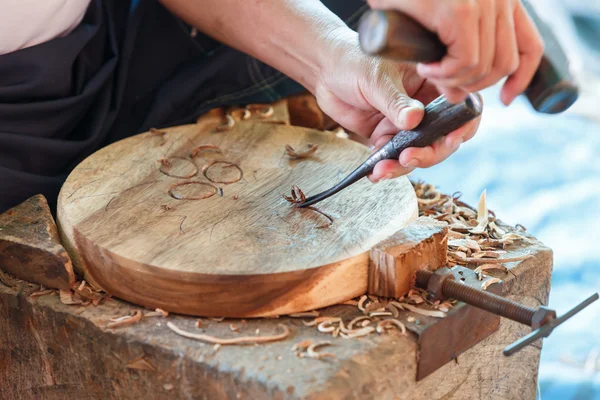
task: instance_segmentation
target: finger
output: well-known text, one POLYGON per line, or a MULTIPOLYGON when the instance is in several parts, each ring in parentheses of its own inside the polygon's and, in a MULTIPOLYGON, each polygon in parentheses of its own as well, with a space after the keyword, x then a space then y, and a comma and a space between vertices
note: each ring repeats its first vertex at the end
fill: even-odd
POLYGON ((460 88, 456 88, 441 86, 436 83, 436 87, 437 87, 439 92, 446 97, 447 101, 453 104, 457 104, 465 100, 469 93, 460 88))
POLYGON ((435 85, 430 80, 425 80, 416 92, 411 96, 415 99, 420 101, 421 103, 426 105, 437 98, 441 94, 435 85))
POLYGON ((514 21, 516 38, 519 54, 519 63, 518 68, 508 79, 502 88, 500 97, 503 103, 507 105, 511 103, 515 97, 522 93, 527 87, 531 81, 540 63, 544 51, 543 42, 539 33, 533 22, 520 3, 516 8, 514 14, 514 21))
MULTIPOLYGON (((478 91, 484 88, 476 85, 484 80, 488 80, 489 75, 493 70, 496 45, 496 14, 495 5, 493 0, 480 0, 480 7, 482 11, 479 23, 479 34, 480 42, 479 49, 480 50, 478 67, 466 71, 455 77, 448 79, 441 79, 438 77, 438 83, 446 87, 460 87, 470 92, 478 91)), ((495 81, 487 85, 491 86, 495 81)))
POLYGON ((390 69, 395 67, 391 64, 387 65, 380 65, 380 68, 376 71, 374 81, 369 82, 361 88, 362 94, 372 106, 388 118, 397 129, 411 129, 418 125, 422 119, 424 114, 424 108, 423 104, 407 95, 402 84, 402 76, 395 71, 390 69))
POLYGON ((514 73, 517 69, 519 65, 519 57, 512 9, 510 5, 503 4, 498 13, 498 18, 496 22, 496 37, 495 39, 497 43, 492 72, 486 78, 481 81, 465 87, 468 91, 479 91, 496 83, 505 77, 514 73))
POLYGON ((418 64, 417 69, 418 73, 425 78, 438 79, 454 77, 459 75, 464 71, 470 70, 477 66, 479 62, 480 47, 479 32, 479 10, 476 3, 466 1, 456 8, 453 17, 460 21, 445 21, 441 26, 437 33, 440 38, 448 48, 448 52, 441 62, 425 64, 418 64))
POLYGON ((452 132, 445 137, 439 139, 430 146, 419 148, 414 147, 406 149, 401 153, 399 159, 400 165, 406 168, 428 168, 443 161, 458 149, 461 144, 469 140, 473 137, 477 130, 481 119, 477 118, 458 129, 452 132))
POLYGON ((322 86, 318 86, 316 94, 319 105, 326 115, 336 115, 336 121, 346 129, 368 138, 376 127, 385 117, 377 111, 371 110, 361 110, 346 103, 341 100, 329 90, 322 86))
POLYGON ((414 170, 414 168, 406 168, 401 166, 398 160, 383 160, 377 163, 372 173, 367 177, 371 182, 376 183, 385 180, 392 179, 408 174, 414 170))

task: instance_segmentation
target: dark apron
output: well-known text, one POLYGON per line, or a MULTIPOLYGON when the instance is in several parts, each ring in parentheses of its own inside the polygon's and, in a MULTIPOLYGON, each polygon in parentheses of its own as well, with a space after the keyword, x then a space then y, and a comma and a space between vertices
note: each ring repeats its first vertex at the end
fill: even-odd
MULTIPOLYGON (((156 1, 92 0, 84 20, 71 34, 45 43, 0 56, 0 213, 37 193, 44 194, 54 210, 59 190, 70 171, 86 157, 103 146, 153 127, 164 127, 192 122, 198 116, 213 108, 226 105, 271 102, 304 89, 278 71, 242 53, 221 44, 202 34, 192 36, 190 27, 174 16, 156 1)), ((367 7, 361 0, 334 0, 323 2, 352 27, 367 7)))

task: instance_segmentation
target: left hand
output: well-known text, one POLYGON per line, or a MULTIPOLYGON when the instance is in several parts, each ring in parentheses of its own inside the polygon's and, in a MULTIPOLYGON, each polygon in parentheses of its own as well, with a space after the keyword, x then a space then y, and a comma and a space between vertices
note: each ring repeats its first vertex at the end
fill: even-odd
MULTIPOLYGON (((357 36, 345 31, 332 39, 331 51, 328 55, 328 62, 321 71, 315 90, 317 101, 324 112, 347 129, 369 138, 376 150, 384 145, 400 130, 414 129, 424 117, 424 105, 439 96, 435 85, 418 75, 413 65, 393 62, 365 55, 360 51, 357 36)), ((403 151, 398 160, 385 160, 378 163, 369 178, 373 182, 405 175, 416 168, 427 168, 443 161, 458 149, 460 145, 473 137, 477 130, 481 118, 477 118, 437 141, 433 145, 422 148, 409 148, 403 151)))

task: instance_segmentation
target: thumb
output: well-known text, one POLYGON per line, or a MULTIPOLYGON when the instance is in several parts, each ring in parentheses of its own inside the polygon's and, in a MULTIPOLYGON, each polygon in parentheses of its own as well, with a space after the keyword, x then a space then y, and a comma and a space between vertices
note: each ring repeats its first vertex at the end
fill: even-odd
POLYGON ((400 88, 392 82, 387 82, 383 87, 378 90, 374 97, 374 106, 392 122, 399 130, 409 130, 414 128, 422 121, 424 114, 424 105, 419 101, 411 98, 404 92, 403 88, 400 88))

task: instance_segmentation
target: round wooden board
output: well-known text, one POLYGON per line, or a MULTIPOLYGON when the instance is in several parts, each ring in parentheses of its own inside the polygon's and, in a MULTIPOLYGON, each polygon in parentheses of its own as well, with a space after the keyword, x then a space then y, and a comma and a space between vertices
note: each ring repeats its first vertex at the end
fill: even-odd
MULTIPOLYGON (((84 160, 69 176, 59 195, 58 222, 63 240, 85 278, 113 295, 147 307, 194 315, 241 317, 276 315, 323 307, 366 293, 368 270, 368 252, 371 247, 403 227, 417 216, 417 203, 413 189, 406 178, 372 184, 365 179, 316 206, 334 218, 334 223, 324 229, 327 219, 311 210, 297 209, 283 199, 296 184, 308 195, 327 189, 364 161, 371 151, 364 146, 326 132, 288 126, 253 122, 238 122, 232 130, 216 134, 213 124, 179 126, 167 129, 164 136, 144 133, 107 146, 84 160), (201 200, 181 200, 168 195, 174 184, 190 181, 209 183, 201 169, 215 159, 238 164, 243 172, 243 179, 231 184, 215 183, 216 189, 203 185, 176 187, 174 196, 206 194, 216 190, 216 194, 201 200), (308 142, 319 146, 311 158, 293 160, 284 154, 286 143, 300 151, 307 148, 308 142), (197 145, 216 144, 223 152, 202 151, 192 159, 190 153, 197 145), (170 175, 187 176, 198 170, 191 178, 178 178, 161 173, 161 168, 170 175), (161 164, 163 158, 170 159, 171 167, 161 164), (198 187, 194 194, 187 190, 198 187)), ((238 172, 235 167, 223 168, 227 164, 217 164, 207 170, 208 177, 231 181, 238 172)))

